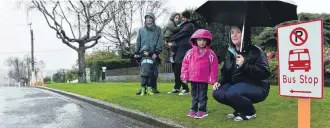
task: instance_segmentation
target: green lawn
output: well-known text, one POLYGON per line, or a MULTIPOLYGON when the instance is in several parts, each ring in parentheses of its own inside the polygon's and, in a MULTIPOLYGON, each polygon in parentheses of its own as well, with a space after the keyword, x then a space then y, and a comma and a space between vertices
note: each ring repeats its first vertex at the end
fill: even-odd
MULTIPOLYGON (((186 115, 190 108, 191 104, 191 96, 179 96, 176 94, 167 94, 167 92, 171 90, 173 86, 169 83, 160 83, 159 86, 161 93, 153 96, 140 96, 134 95, 139 88, 139 83, 94 83, 92 84, 49 84, 47 87, 58 89, 83 95, 99 99, 116 104, 148 113, 171 119, 185 124, 206 128, 212 127, 217 128, 285 128, 297 128, 297 99, 291 98, 285 98, 278 96, 278 90, 277 86, 272 86, 268 99, 261 103, 255 105, 257 112, 257 118, 251 121, 235 122, 231 119, 226 118, 226 114, 233 112, 232 108, 217 103, 212 96, 212 88, 210 85, 208 96, 209 96, 208 107, 209 116, 203 119, 198 120, 187 117, 186 115)), ((313 100, 311 109, 311 128, 330 128, 330 101, 329 103, 330 88, 325 88, 325 95, 323 100, 313 100)))

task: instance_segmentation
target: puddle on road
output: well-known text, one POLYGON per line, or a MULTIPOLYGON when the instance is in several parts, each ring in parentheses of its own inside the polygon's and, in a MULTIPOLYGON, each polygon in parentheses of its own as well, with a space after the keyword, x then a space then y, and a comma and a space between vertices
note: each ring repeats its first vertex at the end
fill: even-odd
POLYGON ((71 103, 67 103, 62 107, 57 109, 55 113, 56 113, 56 117, 54 121, 52 123, 42 126, 45 127, 82 127, 83 117, 82 112, 79 107, 78 105, 71 103))

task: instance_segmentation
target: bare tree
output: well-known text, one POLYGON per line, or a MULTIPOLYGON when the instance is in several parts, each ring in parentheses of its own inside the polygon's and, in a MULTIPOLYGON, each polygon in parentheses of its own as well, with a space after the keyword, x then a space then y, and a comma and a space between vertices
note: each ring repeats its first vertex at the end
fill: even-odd
POLYGON ((168 13, 168 9, 165 6, 165 1, 161 0, 159 1, 138 1, 140 6, 141 6, 139 11, 140 15, 141 24, 143 27, 144 23, 144 15, 149 12, 150 12, 154 13, 156 18, 157 18, 166 13, 168 13))
POLYGON ((147 1, 144 0, 140 1, 120 1, 113 5, 108 12, 112 12, 117 9, 124 8, 124 9, 117 12, 111 14, 112 20, 112 22, 106 26, 105 30, 103 32, 105 38, 108 42, 104 44, 107 45, 115 45, 118 49, 119 47, 121 57, 123 58, 127 57, 133 52, 131 48, 131 42, 134 37, 136 37, 138 29, 134 28, 133 27, 133 23, 139 23, 135 21, 137 21, 141 20, 141 24, 143 27, 144 23, 144 16, 147 12, 151 12, 155 14, 157 18, 158 17, 168 12, 167 8, 165 6, 165 1, 147 1), (137 16, 140 15, 139 19, 135 16, 137 16))
POLYGON ((49 27, 55 31, 57 38, 61 39, 62 43, 75 50, 78 54, 78 64, 79 68, 78 79, 79 82, 86 82, 85 66, 85 50, 94 47, 102 36, 102 32, 105 26, 110 22, 112 17, 106 14, 111 14, 110 10, 111 4, 116 3, 113 1, 74 1, 76 2, 68 1, 42 1, 32 0, 33 7, 40 11, 46 20, 49 27))
POLYGON ((29 66, 24 60, 21 60, 17 57, 11 57, 6 60, 5 65, 9 67, 8 77, 16 81, 17 82, 21 82, 23 79, 25 84, 26 83, 28 79, 28 70, 27 70, 29 66))
POLYGON ((32 70, 30 66, 31 62, 31 57, 29 55, 25 55, 23 59, 23 62, 25 66, 24 65, 24 69, 26 72, 26 76, 24 80, 25 84, 28 85, 29 85, 29 81, 31 80, 32 74, 31 70, 32 70))

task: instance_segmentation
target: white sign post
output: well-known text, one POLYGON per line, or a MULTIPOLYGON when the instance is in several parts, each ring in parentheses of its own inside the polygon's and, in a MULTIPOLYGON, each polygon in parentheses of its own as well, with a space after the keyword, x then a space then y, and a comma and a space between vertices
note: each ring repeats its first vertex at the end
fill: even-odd
POLYGON ((284 96, 302 98, 311 98, 322 99, 323 97, 324 66, 323 59, 323 23, 320 19, 286 26, 277 27, 278 39, 279 67, 279 71, 278 75, 279 79, 279 86, 280 96, 284 96))
POLYGON ((87 83, 90 83, 90 68, 86 68, 86 79, 87 83))
POLYGON ((105 73, 107 68, 106 67, 102 67, 102 79, 105 83, 105 73))
POLYGON ((322 99, 324 95, 324 76, 323 47, 324 43, 323 34, 323 19, 317 19, 315 20, 307 21, 289 25, 281 26, 277 28, 277 41, 279 57, 278 73, 279 83, 279 95, 285 97, 294 97, 298 98, 298 128, 310 128, 310 99, 322 99))

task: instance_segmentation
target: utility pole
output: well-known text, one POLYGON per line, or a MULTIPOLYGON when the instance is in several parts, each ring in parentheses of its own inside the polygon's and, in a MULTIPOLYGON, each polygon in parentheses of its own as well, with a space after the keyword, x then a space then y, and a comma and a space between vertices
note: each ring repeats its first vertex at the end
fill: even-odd
POLYGON ((32 79, 31 77, 32 81, 34 77, 36 81, 36 74, 34 66, 35 62, 34 61, 34 40, 33 31, 31 27, 32 25, 31 21, 28 25, 30 26, 30 30, 31 40, 31 69, 32 67, 31 71, 32 79))
POLYGON ((31 80, 31 70, 29 65, 31 60, 28 58, 25 60, 28 62, 26 62, 28 66, 27 67, 27 80, 24 82, 26 82, 26 86, 30 86, 30 83, 29 83, 31 80))

